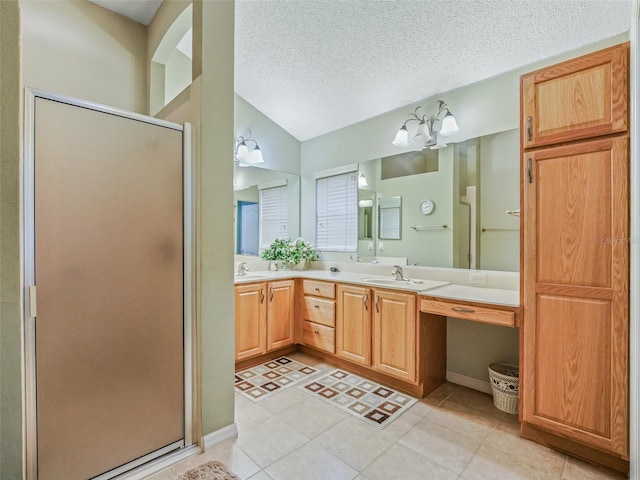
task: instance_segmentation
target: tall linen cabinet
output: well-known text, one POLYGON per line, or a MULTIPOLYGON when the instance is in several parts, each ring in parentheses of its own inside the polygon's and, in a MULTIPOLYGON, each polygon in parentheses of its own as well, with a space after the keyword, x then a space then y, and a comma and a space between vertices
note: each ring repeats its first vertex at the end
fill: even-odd
POLYGON ((521 194, 522 229, 521 286, 524 317, 521 333, 521 415, 523 436, 622 471, 628 471, 629 406, 628 402, 629 364, 629 186, 628 43, 616 46, 524 75, 521 79, 521 194))

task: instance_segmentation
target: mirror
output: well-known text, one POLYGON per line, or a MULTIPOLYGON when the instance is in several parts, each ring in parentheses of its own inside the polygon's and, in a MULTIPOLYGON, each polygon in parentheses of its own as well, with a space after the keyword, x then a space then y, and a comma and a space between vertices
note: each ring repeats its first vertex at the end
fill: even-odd
POLYGON ((406 258, 409 265, 468 268, 488 270, 519 271, 519 217, 506 214, 507 210, 519 210, 519 129, 514 129, 453 144, 441 149, 406 153, 360 163, 360 172, 365 178, 359 189, 359 225, 358 258, 364 262, 381 256, 406 258), (386 231, 391 219, 370 212, 386 212, 391 198, 398 202, 396 224, 399 231, 395 237, 386 231))
POLYGON ((265 241, 264 236, 273 235, 275 231, 280 236, 295 238, 299 237, 300 227, 299 215, 300 207, 300 180, 298 175, 285 172, 254 167, 240 167, 236 164, 234 168, 234 210, 235 230, 234 253, 240 255, 258 255, 260 250, 266 247, 260 243, 265 241), (264 197, 269 202, 268 206, 260 206, 261 190, 266 191, 280 187, 282 195, 264 197), (268 225, 261 221, 261 215, 272 220, 268 225))
POLYGON ((378 238, 381 239, 401 240, 401 196, 394 196, 392 197, 380 197, 378 200, 378 215, 379 231, 378 238))

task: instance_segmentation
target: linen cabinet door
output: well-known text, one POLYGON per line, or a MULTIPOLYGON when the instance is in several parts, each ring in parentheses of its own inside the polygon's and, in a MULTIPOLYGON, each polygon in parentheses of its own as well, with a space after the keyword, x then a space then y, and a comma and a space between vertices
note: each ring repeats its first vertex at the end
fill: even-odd
POLYGON ((371 366, 371 346, 372 342, 371 331, 371 300, 370 289, 362 287, 343 285, 338 285, 337 292, 338 297, 337 302, 336 333, 336 353, 339 357, 366 366, 371 366))
POLYGON ((268 286, 267 327, 267 352, 292 345, 294 342, 294 280, 284 280, 286 281, 270 282, 268 286))
POLYGON ((374 352, 373 357, 373 365, 376 370, 410 382, 415 382, 416 378, 416 318, 415 295, 374 289, 373 293, 374 299, 373 324, 374 328, 373 337, 374 352))
POLYGON ((625 132, 628 127, 628 73, 629 43, 616 46, 529 73, 521 78, 522 101, 521 106, 521 131, 523 148, 529 148, 594 137, 619 132, 625 132))
POLYGON ((524 153, 524 188, 524 304, 526 315, 524 323, 523 421, 595 448, 628 458, 628 331, 629 327, 628 192, 628 139, 627 135, 524 153))
POLYGON ((235 287, 235 360, 239 361, 261 355, 265 353, 266 341, 266 283, 258 283, 260 284, 239 285, 235 287))

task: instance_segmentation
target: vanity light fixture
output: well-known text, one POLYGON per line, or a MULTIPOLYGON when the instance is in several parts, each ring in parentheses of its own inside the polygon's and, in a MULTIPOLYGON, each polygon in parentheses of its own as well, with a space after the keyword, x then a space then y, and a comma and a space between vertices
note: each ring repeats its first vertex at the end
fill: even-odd
POLYGON ((362 171, 360 171, 358 177, 358 187, 360 188, 367 187, 368 185, 368 183, 366 177, 362 171))
POLYGON ((256 140, 252 137, 250 129, 248 137, 240 136, 236 137, 235 154, 235 161, 237 161, 239 166, 243 167, 247 167, 259 164, 264 162, 261 150, 256 140), (254 146, 250 151, 247 142, 253 142, 254 146))
POLYGON ((417 113, 421 106, 416 107, 415 111, 409 114, 409 117, 398 131, 392 143, 394 146, 403 147, 409 146, 409 133, 406 127, 408 122, 415 121, 419 122, 417 130, 413 137, 414 141, 424 145, 424 148, 436 149, 446 147, 446 144, 439 142, 439 136, 444 137, 454 135, 460 131, 455 118, 448 108, 444 101, 438 100, 438 111, 432 121, 427 115, 417 113))

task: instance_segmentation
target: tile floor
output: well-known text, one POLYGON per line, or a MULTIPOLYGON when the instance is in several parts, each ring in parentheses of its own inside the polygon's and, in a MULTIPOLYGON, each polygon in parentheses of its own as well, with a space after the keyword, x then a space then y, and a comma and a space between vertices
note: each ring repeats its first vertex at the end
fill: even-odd
MULTIPOLYGON (((495 408, 489 395, 452 384, 445 384, 437 389, 381 431, 305 393, 294 386, 258 403, 254 403, 236 394, 236 418, 239 434, 237 439, 229 440, 202 454, 196 455, 154 476, 148 480, 172 480, 189 469, 209 460, 221 460, 243 480, 507 480, 534 479, 573 480, 599 480, 623 478, 519 437, 519 426, 515 417, 501 412, 495 408)), ((292 354, 292 358, 327 372, 335 368, 302 354, 292 354)))

